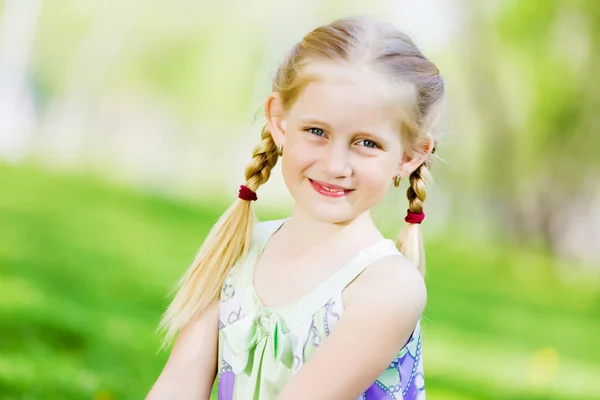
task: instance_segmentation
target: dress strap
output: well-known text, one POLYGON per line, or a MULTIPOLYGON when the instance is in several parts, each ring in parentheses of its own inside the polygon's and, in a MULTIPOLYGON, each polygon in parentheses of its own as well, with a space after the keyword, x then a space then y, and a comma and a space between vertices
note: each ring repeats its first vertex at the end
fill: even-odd
POLYGON ((389 239, 384 239, 364 248, 355 255, 338 273, 334 275, 332 281, 327 286, 327 292, 332 294, 337 293, 342 291, 353 281, 367 268, 377 261, 388 256, 401 255, 394 242, 389 239))
POLYGON ((278 220, 274 220, 262 222, 257 223, 255 227, 254 238, 256 238, 256 244, 258 247, 260 252, 262 252, 268 241, 282 226, 287 219, 282 219, 278 220))
POLYGON ((244 259, 240 260, 240 264, 235 268, 239 268, 235 282, 236 286, 245 290, 251 282, 255 265, 270 237, 282 226, 286 219, 281 220, 276 220, 261 222, 256 221, 253 231, 251 247, 248 253, 244 259))

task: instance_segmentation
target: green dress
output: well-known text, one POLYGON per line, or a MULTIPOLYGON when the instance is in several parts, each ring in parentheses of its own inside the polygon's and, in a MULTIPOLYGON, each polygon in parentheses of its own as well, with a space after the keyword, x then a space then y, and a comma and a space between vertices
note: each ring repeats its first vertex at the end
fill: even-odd
MULTIPOLYGON (((249 255, 233 266, 223 286, 221 294, 219 332, 218 400, 274 399, 302 366, 314 353, 334 328, 343 313, 342 295, 343 289, 374 261, 387 256, 400 254, 393 241, 386 239, 362 249, 342 268, 313 290, 292 304, 276 309, 263 306, 253 288, 254 267, 268 239, 280 227, 284 220, 257 223, 249 255)), ((420 324, 418 323, 408 343, 396 356, 380 377, 361 395, 358 399, 397 399, 424 400, 425 396, 421 346, 420 324)))

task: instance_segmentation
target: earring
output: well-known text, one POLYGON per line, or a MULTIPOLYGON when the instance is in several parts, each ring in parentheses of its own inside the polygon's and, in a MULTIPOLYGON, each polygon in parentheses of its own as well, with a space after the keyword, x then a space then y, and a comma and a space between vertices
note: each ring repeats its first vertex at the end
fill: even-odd
POLYGON ((278 156, 282 156, 284 152, 283 145, 279 145, 277 150, 278 156))
POLYGON ((393 182, 395 187, 399 187, 402 179, 403 178, 399 175, 398 175, 393 178, 393 182))

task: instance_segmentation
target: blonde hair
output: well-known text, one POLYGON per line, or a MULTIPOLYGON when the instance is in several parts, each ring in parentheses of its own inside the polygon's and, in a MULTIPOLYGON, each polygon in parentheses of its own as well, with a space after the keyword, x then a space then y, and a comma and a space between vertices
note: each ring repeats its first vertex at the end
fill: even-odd
MULTIPOLYGON (((391 25, 366 18, 345 18, 315 29, 294 46, 278 69, 273 81, 272 90, 280 94, 284 109, 289 109, 309 80, 301 72, 310 62, 329 61, 370 66, 393 83, 411 84, 414 90, 414 99, 405 111, 407 116, 402 122, 403 141, 412 152, 424 153, 423 146, 437 119, 436 109, 443 97, 444 83, 435 65, 425 58, 410 38, 391 25)), ((215 299, 219 297, 222 285, 231 267, 248 253, 255 219, 250 202, 238 199, 221 217, 209 233, 193 262, 179 283, 177 293, 161 321, 160 328, 166 330, 166 341, 172 339, 179 330, 192 321, 215 299)), ((267 181, 278 158, 277 147, 266 124, 262 130, 261 141, 252 154, 252 161, 245 170, 246 184, 254 192, 267 181)), ((423 272, 424 256, 422 240, 418 225, 408 223, 397 241, 398 249, 423 272)), ((407 192, 410 212, 421 213, 427 193, 425 188, 429 172, 430 154, 428 159, 410 175, 410 186, 407 192)))

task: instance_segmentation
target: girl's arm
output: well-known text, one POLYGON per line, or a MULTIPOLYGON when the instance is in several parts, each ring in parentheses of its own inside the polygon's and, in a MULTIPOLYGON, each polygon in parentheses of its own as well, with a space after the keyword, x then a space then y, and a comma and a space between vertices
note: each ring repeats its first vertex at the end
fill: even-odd
POLYGON ((408 341, 420 317, 426 302, 426 291, 423 278, 419 272, 403 258, 395 256, 379 260, 363 272, 345 291, 344 296, 347 304, 340 320, 330 335, 280 394, 277 400, 320 399, 335 400, 356 399, 380 376, 400 350, 408 341))
POLYGON ((146 398, 146 400, 165 400, 169 399, 186 400, 208 400, 210 396, 216 374, 217 365, 219 301, 215 299, 201 315, 198 319, 181 330, 174 345, 168 360, 162 372, 146 398))

